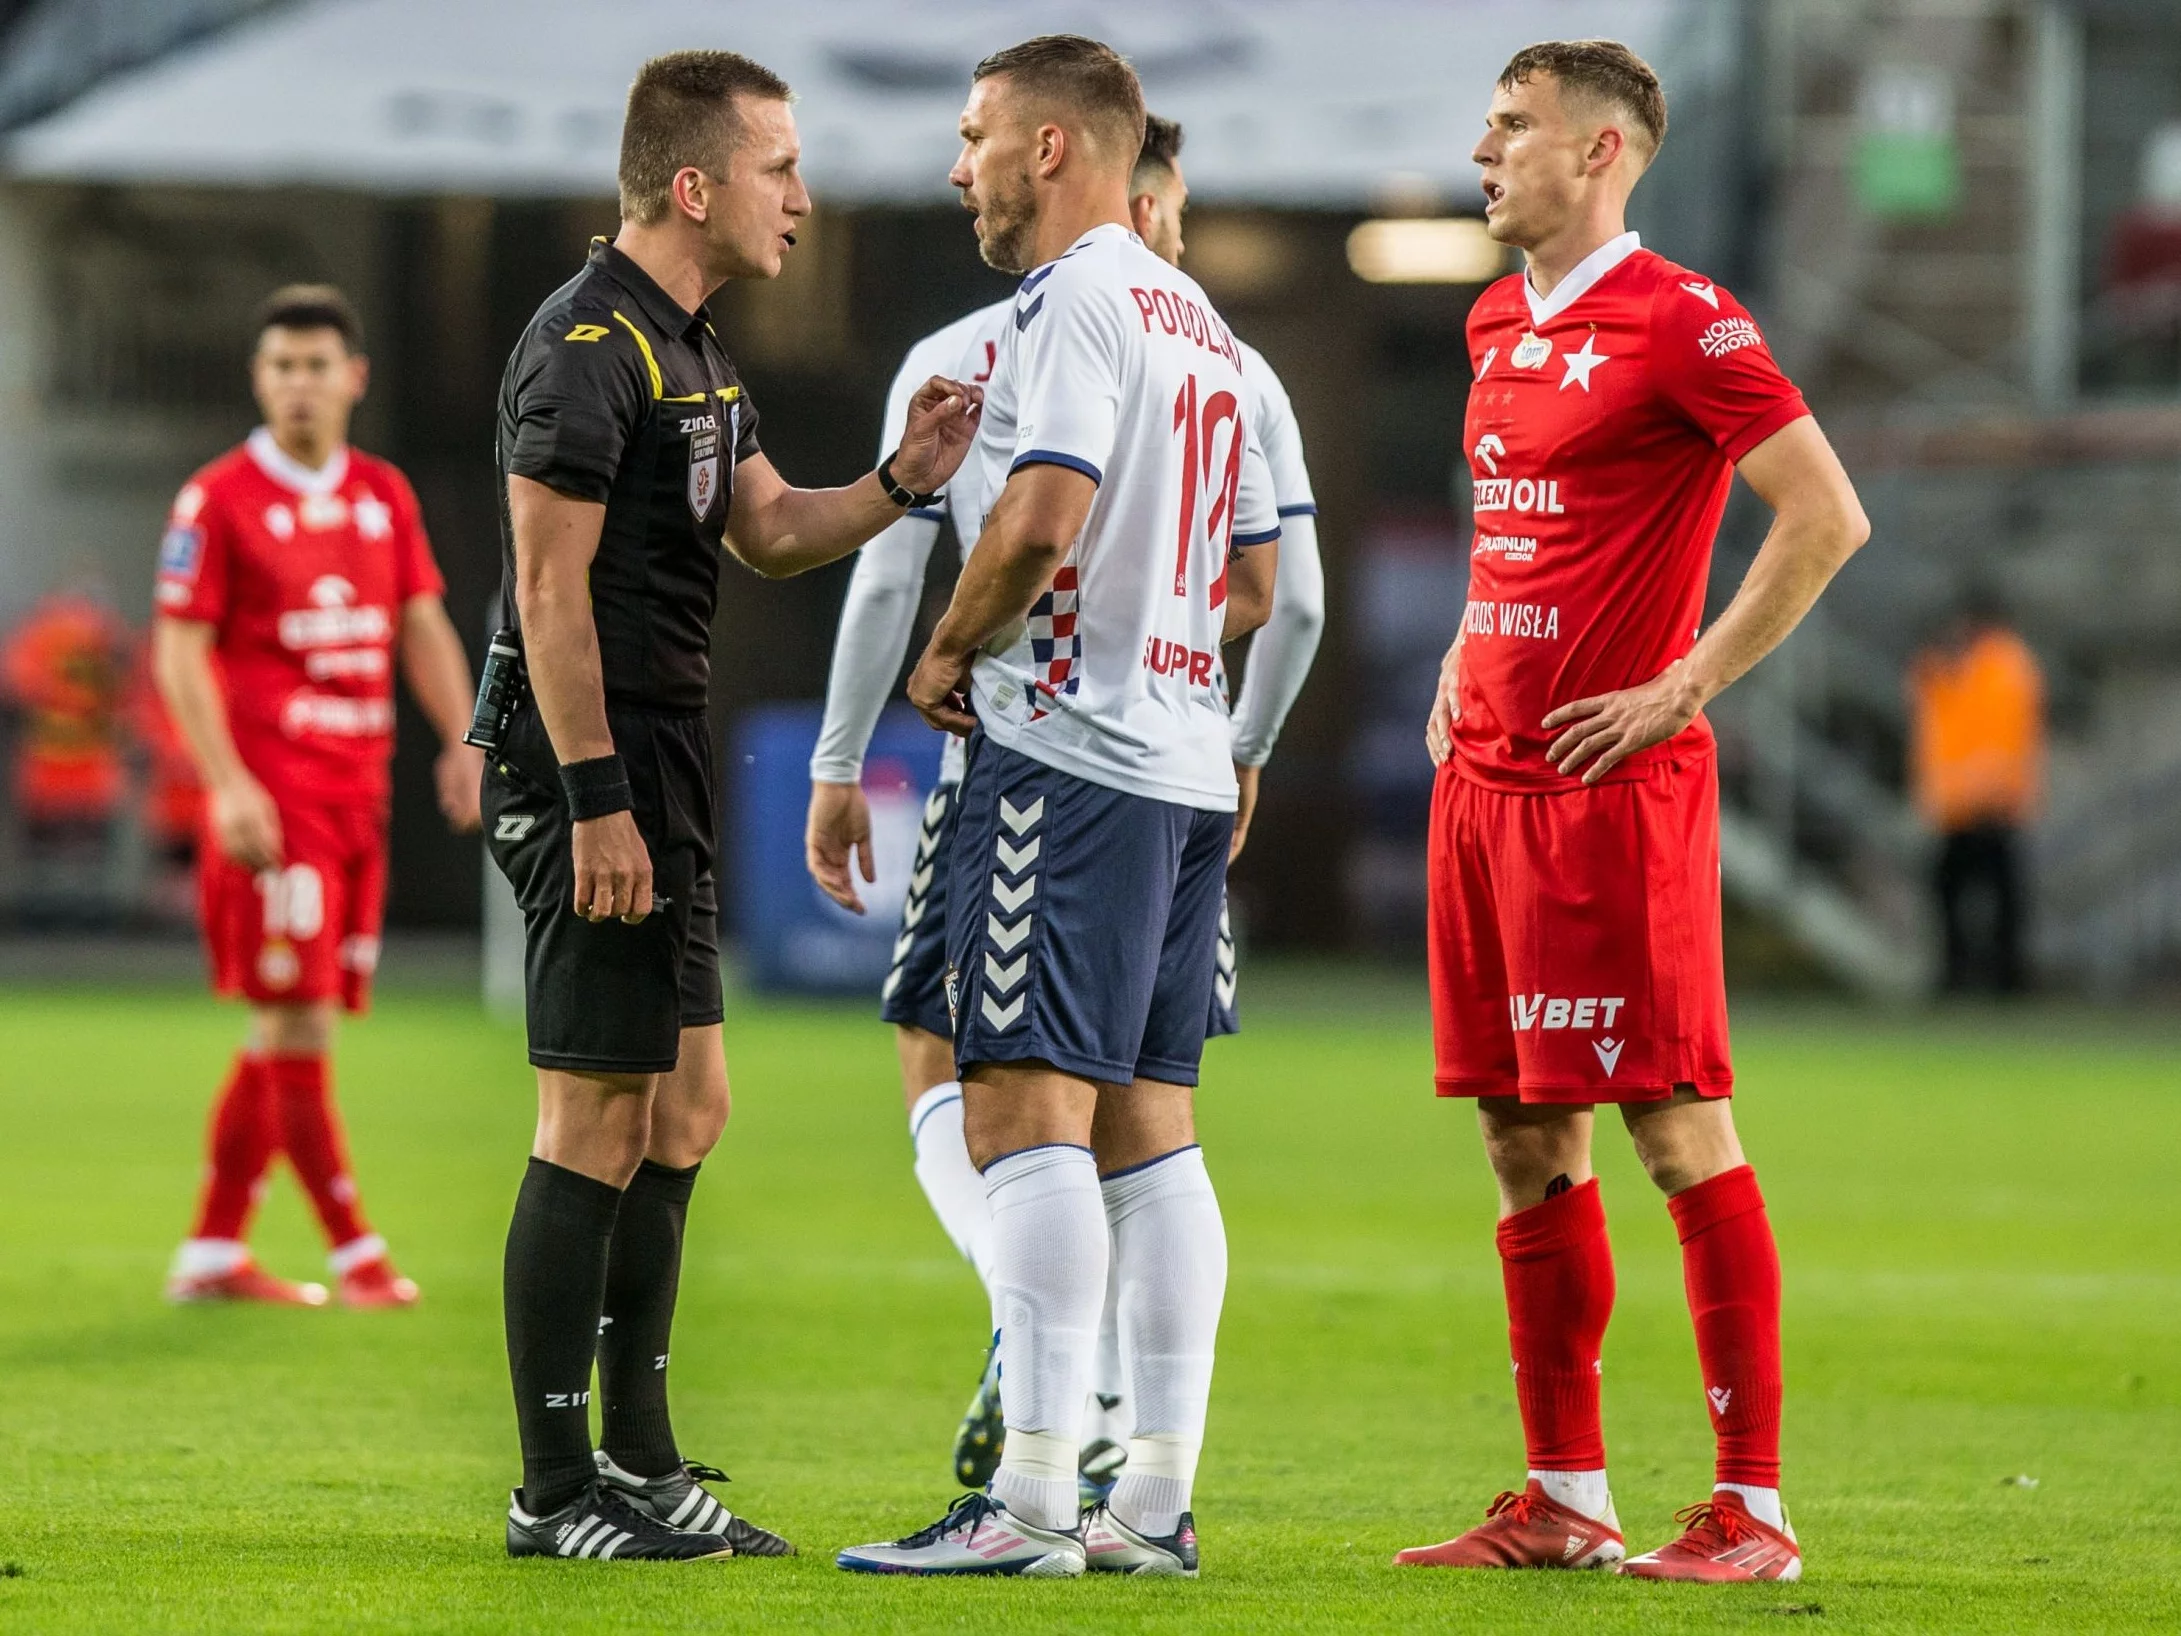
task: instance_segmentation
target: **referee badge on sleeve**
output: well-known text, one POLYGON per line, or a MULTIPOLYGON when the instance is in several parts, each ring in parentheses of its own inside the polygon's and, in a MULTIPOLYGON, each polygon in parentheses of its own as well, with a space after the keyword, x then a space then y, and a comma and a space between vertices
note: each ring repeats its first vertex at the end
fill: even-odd
POLYGON ((699 431, 692 437, 687 486, 688 503, 694 518, 701 523, 706 519, 717 498, 721 479, 720 434, 714 429, 699 431))

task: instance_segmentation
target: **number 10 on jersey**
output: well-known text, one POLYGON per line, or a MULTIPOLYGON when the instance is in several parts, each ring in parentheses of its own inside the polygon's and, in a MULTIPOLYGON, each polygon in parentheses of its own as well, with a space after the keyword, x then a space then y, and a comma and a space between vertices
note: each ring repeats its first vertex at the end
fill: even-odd
POLYGON ((1209 588, 1209 606, 1215 609, 1224 603, 1227 585, 1226 565, 1244 453, 1245 435, 1238 396, 1222 388, 1201 399, 1198 377, 1192 372, 1180 388, 1174 406, 1174 431, 1183 441, 1183 468, 1174 595, 1185 598, 1188 593, 1188 569, 1193 548, 1201 540, 1216 547, 1218 571, 1209 588), (1219 452, 1219 434, 1230 421, 1224 464, 1215 485, 1214 474, 1219 452))

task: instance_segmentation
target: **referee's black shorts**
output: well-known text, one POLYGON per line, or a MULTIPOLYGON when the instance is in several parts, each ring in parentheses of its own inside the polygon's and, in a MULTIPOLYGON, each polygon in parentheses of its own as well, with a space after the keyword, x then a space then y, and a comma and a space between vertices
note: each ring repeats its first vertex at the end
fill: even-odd
POLYGON ((516 711, 500 751, 488 761, 483 790, 483 828, 493 857, 513 886, 526 923, 526 1010, 530 1062, 539 1067, 596 1073, 642 1074, 671 1071, 677 1063, 680 1029, 719 1023, 723 1017, 715 863, 718 832, 715 762, 704 712, 652 712, 610 706, 608 713, 613 740, 629 771, 635 819, 651 858, 657 907, 641 924, 591 923, 575 912, 571 828, 552 747, 533 703, 516 711))

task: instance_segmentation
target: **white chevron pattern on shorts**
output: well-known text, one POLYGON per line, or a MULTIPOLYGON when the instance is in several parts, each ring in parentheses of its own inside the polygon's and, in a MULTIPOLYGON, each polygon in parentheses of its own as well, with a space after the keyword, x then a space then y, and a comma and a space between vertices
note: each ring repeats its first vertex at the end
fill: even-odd
POLYGON ((903 981, 905 960, 915 944, 915 932, 925 918, 929 904, 928 895, 936 876, 936 850, 952 794, 950 785, 935 786, 925 804, 914 864, 902 910, 901 929, 893 948, 890 971, 881 989, 882 999, 890 1000, 903 981))
POLYGON ((1020 808, 1004 795, 998 799, 1002 831, 994 835, 995 856, 1000 870, 991 876, 991 896, 999 912, 987 912, 987 935, 997 954, 988 949, 984 957, 984 988, 979 1011, 988 1026, 1004 1032, 1025 1017, 1029 995, 1025 987, 1031 956, 1024 946, 1033 928, 1034 912, 1023 912, 1036 892, 1039 878, 1035 868, 1042 854, 1044 837, 1027 833, 1041 823, 1046 813, 1046 797, 1040 796, 1020 808))

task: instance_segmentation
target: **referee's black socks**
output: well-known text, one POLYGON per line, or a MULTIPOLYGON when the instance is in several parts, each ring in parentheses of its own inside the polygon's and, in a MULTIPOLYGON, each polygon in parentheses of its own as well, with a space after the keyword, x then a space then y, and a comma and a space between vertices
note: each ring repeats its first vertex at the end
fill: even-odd
POLYGON ((646 1478, 667 1474, 682 1463, 668 1414, 667 1368, 688 1203, 700 1166, 672 1169, 646 1159, 622 1195, 608 1265, 597 1361, 602 1413, 601 1446, 620 1468, 646 1478))
POLYGON ((545 1515, 571 1502, 595 1477, 589 1422, 590 1385, 608 1279, 608 1265, 624 1195, 619 1188, 532 1156, 518 1196, 506 1246, 503 1287, 506 1334, 523 1461, 523 1507, 533 1515, 545 1515))

